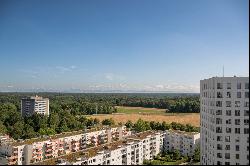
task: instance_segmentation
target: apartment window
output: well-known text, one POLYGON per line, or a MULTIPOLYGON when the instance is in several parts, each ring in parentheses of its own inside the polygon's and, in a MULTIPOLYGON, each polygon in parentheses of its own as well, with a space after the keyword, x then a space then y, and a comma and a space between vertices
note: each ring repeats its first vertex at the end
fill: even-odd
POLYGON ((222 158, 222 153, 217 153, 217 158, 222 158))
POLYGON ((217 165, 222 165, 222 162, 218 161, 217 160, 217 165))
POLYGON ((236 165, 240 165, 240 163, 236 163, 236 165))
POLYGON ((231 101, 226 101, 226 107, 231 107, 231 101))
POLYGON ((222 124, 222 119, 220 118, 216 118, 216 124, 222 124))
POLYGON ((230 136, 225 136, 225 142, 230 142, 230 136))
POLYGON ((240 119, 235 119, 235 125, 240 125, 240 119))
POLYGON ((217 98, 222 98, 223 96, 221 92, 217 92, 217 98))
POLYGON ((217 150, 222 150, 222 145, 221 144, 217 144, 217 150))
POLYGON ((244 107, 249 107, 249 102, 247 100, 244 104, 244 107))
POLYGON ((218 107, 222 107, 222 101, 216 101, 216 106, 218 107))
POLYGON ((226 124, 231 124, 231 119, 227 119, 226 122, 226 124))
POLYGON ((240 159, 239 154, 236 154, 235 158, 238 159, 240 159))
POLYGON ((244 110, 244 116, 249 116, 249 110, 244 110))
POLYGON ((222 127, 216 127, 216 133, 222 133, 222 127))
POLYGON ((222 136, 217 136, 217 141, 222 141, 222 136))
POLYGON ((237 98, 241 98, 241 92, 237 92, 237 98))
POLYGON ((229 98, 231 98, 231 92, 227 92, 227 93, 226 97, 229 98))
POLYGON ((235 107, 240 107, 240 101, 235 101, 235 107))
POLYGON ((223 84, 221 83, 217 83, 217 89, 223 89, 223 84))
POLYGON ((226 128, 226 133, 231 133, 231 128, 227 127, 226 128))
POLYGON ((226 114, 227 116, 231 116, 231 110, 226 110, 226 114))
POLYGON ((226 145, 225 148, 225 150, 230 150, 230 145, 226 145))
POLYGON ((225 162, 225 165, 230 165, 230 162, 225 162))
POLYGON ((245 92, 245 98, 249 98, 249 92, 245 92))
MULTIPOLYGON (((225 153, 225 159, 230 159, 230 153, 225 153)), ((225 164, 226 164, 226 163, 225 162, 225 164)))
POLYGON ((231 83, 227 83, 227 89, 231 89, 231 83))
POLYGON ((249 125, 249 119, 244 119, 244 125, 249 125))
POLYGON ((235 110, 235 116, 240 116, 240 110, 235 110))
POLYGON ((249 83, 245 83, 245 89, 249 89, 249 83))
POLYGON ((235 142, 240 142, 240 137, 236 137, 235 142))
POLYGON ((239 151, 240 149, 239 145, 236 145, 235 148, 236 151, 239 151))
POLYGON ((240 128, 235 128, 235 134, 240 134, 240 128))
POLYGON ((222 115, 222 110, 216 110, 216 115, 222 115))
POLYGON ((241 89, 241 83, 237 83, 237 89, 241 89))
POLYGON ((244 134, 249 134, 249 128, 244 128, 244 134))

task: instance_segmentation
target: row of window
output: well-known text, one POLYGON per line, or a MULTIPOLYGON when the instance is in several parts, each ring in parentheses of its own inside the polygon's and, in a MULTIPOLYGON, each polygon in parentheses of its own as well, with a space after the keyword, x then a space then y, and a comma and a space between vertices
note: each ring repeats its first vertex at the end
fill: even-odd
MULTIPOLYGON (((239 110, 235 110, 234 112, 234 116, 241 116, 241 111, 239 110)), ((232 114, 232 110, 226 110, 226 116, 231 116, 232 114)), ((222 110, 216 110, 216 115, 222 115, 222 110)), ((244 110, 244 116, 249 116, 249 110, 244 110)))
MULTIPOLYGON (((220 118, 216 118, 216 124, 222 124, 222 119, 220 118)), ((240 119, 235 119, 235 125, 240 125, 241 121, 240 119)), ((249 125, 249 119, 244 119, 244 125, 249 125)), ((226 124, 231 124, 232 119, 228 119, 224 122, 226 122, 226 124)))
MULTIPOLYGON (((216 133, 222 133, 222 127, 216 127, 216 133)), ((226 133, 232 133, 232 128, 230 127, 226 127, 226 133)), ((235 128, 235 132, 233 133, 237 134, 240 134, 241 132, 240 128, 235 128)), ((249 134, 249 128, 244 128, 244 134, 249 134)))
MULTIPOLYGON (((228 107, 232 107, 232 101, 225 101, 225 106, 228 107)), ((234 103, 234 107, 240 107, 241 106, 241 102, 239 101, 235 101, 234 103)), ((216 101, 216 107, 222 107, 222 103, 224 102, 220 101, 216 101)), ((249 107, 249 102, 247 101, 245 102, 244 103, 244 107, 249 107)))
MULTIPOLYGON (((223 98, 223 93, 221 92, 217 92, 217 98, 223 98)), ((226 92, 226 98, 231 98, 231 94, 233 93, 229 92, 226 92)), ((237 98, 242 98, 242 97, 242 92, 237 92, 237 96, 236 94, 237 98)), ((245 95, 245 98, 249 98, 249 92, 247 92, 243 93, 244 95, 245 93, 244 97, 245 95)))
MULTIPOLYGON (((244 84, 244 89, 249 89, 249 83, 247 82, 244 83, 238 82, 236 86, 237 89, 242 89, 243 87, 244 84)), ((207 85, 209 84, 203 84, 202 89, 214 89, 214 85, 213 88, 209 86, 207 85)), ((226 83, 225 88, 228 89, 232 89, 232 83, 228 82, 230 83, 226 83)), ((219 89, 223 89, 223 83, 217 83, 217 87, 215 88, 219 89)))

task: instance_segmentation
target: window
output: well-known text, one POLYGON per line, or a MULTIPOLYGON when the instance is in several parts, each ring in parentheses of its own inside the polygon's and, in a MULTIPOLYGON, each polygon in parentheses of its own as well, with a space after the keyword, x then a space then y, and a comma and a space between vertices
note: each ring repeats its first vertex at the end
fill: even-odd
POLYGON ((231 101, 226 101, 226 107, 231 107, 231 101))
POLYGON ((222 154, 221 153, 217 153, 217 158, 222 158, 222 154))
POLYGON ((222 124, 222 119, 220 118, 216 118, 216 124, 222 124))
POLYGON ((216 127, 216 133, 222 133, 222 127, 216 127))
POLYGON ((235 156, 236 159, 240 159, 239 156, 239 154, 236 154, 236 158, 235 156))
POLYGON ((223 89, 222 83, 217 83, 217 89, 223 89))
POLYGON ((222 165, 222 162, 218 161, 217 160, 217 165, 222 165))
POLYGON ((235 125, 240 125, 240 119, 235 119, 235 125))
POLYGON ((244 128, 244 134, 249 134, 249 128, 244 128))
POLYGON ((216 110, 216 115, 222 115, 222 110, 216 110))
POLYGON ((231 119, 227 119, 226 122, 226 124, 231 124, 231 119))
POLYGON ((249 92, 245 92, 245 98, 249 98, 249 92))
POLYGON ((249 116, 249 110, 244 110, 244 116, 249 116))
POLYGON ((225 142, 230 142, 230 136, 225 136, 225 142))
POLYGON ((230 159, 230 153, 225 153, 225 159, 230 159))
POLYGON ((247 100, 244 104, 244 107, 249 107, 249 102, 247 100))
POLYGON ((222 98, 223 97, 221 92, 217 92, 217 98, 222 98))
POLYGON ((231 83, 227 83, 227 89, 231 89, 231 83))
POLYGON ((240 116, 240 110, 235 110, 235 116, 240 116))
POLYGON ((236 137, 235 142, 240 142, 240 137, 236 137))
POLYGON ((236 145, 235 148, 236 151, 239 151, 240 149, 239 145, 236 145))
POLYGON ((240 134, 240 128, 235 128, 235 134, 240 134))
POLYGON ((231 98, 231 92, 227 92, 227 93, 226 97, 229 98, 231 98))
POLYGON ((217 144, 217 150, 222 150, 222 145, 221 144, 217 144))
POLYGON ((249 119, 244 119, 244 125, 249 125, 249 119))
POLYGON ((217 136, 217 141, 222 141, 222 136, 217 136))
POLYGON ((241 89, 241 83, 237 83, 237 89, 241 89))
POLYGON ((245 83, 245 89, 249 89, 249 83, 245 83))
POLYGON ((230 150, 230 145, 226 145, 225 148, 225 150, 230 150))
POLYGON ((216 106, 218 107, 222 107, 222 101, 216 101, 216 106))
POLYGON ((226 114, 227 116, 231 116, 231 110, 226 110, 226 114))
POLYGON ((231 128, 227 127, 226 128, 226 133, 231 133, 231 128))
POLYGON ((225 162, 225 165, 230 165, 230 162, 225 162))
POLYGON ((237 98, 241 98, 241 92, 237 92, 237 98))
POLYGON ((240 101, 235 101, 235 107, 240 107, 240 101))

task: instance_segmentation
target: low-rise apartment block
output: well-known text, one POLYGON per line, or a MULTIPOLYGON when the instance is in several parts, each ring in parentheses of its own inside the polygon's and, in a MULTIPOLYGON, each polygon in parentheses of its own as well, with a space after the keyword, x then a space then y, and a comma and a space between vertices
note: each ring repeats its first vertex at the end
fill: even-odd
POLYGON ((167 130, 165 134, 164 141, 164 150, 167 151, 174 152, 172 151, 177 150, 184 156, 193 156, 195 148, 200 144, 200 133, 196 132, 188 132, 176 130, 167 130))
POLYGON ((105 128, 89 130, 90 131, 83 131, 71 132, 60 134, 55 135, 47 138, 39 138, 21 141, 17 141, 10 143, 2 143, 0 147, 0 164, 6 165, 7 164, 11 165, 18 164, 18 165, 29 164, 39 162, 47 159, 56 158, 60 156, 68 154, 92 147, 95 147, 102 144, 110 143, 115 140, 121 140, 125 137, 130 135, 132 133, 127 130, 125 126, 121 127, 105 128), (117 133, 119 133, 117 138, 111 136, 117 136, 117 133))

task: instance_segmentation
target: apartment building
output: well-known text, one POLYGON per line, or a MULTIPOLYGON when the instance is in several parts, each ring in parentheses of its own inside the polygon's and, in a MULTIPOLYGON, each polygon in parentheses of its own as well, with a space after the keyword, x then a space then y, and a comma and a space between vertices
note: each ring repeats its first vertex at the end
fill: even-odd
POLYGON ((172 152, 175 150, 177 150, 182 154, 180 155, 186 156, 184 155, 191 157, 194 155, 195 148, 200 144, 200 133, 196 132, 188 132, 176 130, 167 130, 164 137, 164 149, 167 153, 167 151, 172 152))
POLYGON ((151 159, 158 154, 163 150, 163 139, 164 135, 163 132, 153 131, 147 131, 140 133, 136 134, 115 142, 101 146, 96 147, 74 153, 69 154, 56 159, 43 161, 35 164, 39 165, 96 165, 139 165, 143 164, 143 159, 151 159))
POLYGON ((208 79, 202 80, 200 82, 200 108, 201 144, 201 165, 249 165, 249 77, 213 77, 208 79))
POLYGON ((21 101, 21 112, 22 116, 30 116, 36 113, 49 116, 49 100, 48 98, 44 98, 37 96, 33 96, 29 98, 23 98, 21 101))
POLYGON ((16 164, 21 165, 25 164, 25 165, 42 161, 47 159, 56 158, 60 156, 69 154, 75 152, 107 143, 109 143, 115 140, 122 140, 123 138, 131 135, 131 132, 127 130, 125 126, 120 127, 106 128, 96 128, 89 130, 85 131, 67 132, 68 133, 59 134, 49 137, 30 139, 22 141, 17 141, 9 143, 1 143, 0 148, 0 165, 5 165, 7 164, 12 165, 16 164), (111 136, 116 134, 116 133, 120 133, 118 139, 111 136))

